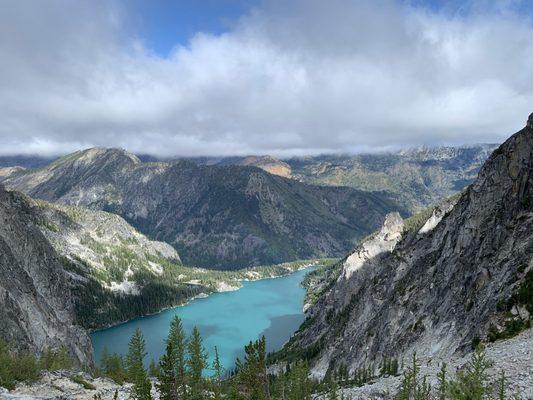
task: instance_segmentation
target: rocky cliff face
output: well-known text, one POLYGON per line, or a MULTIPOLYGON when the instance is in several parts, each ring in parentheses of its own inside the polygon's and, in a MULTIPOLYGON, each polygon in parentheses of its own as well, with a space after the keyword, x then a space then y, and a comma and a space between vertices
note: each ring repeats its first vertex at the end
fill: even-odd
MULTIPOLYGON (((136 230, 118 215, 76 206, 68 206, 32 199, 18 192, 14 194, 24 201, 31 222, 54 249, 61 262, 60 268, 70 289, 70 293, 64 293, 74 304, 75 322, 86 329, 97 329, 133 318, 157 312, 164 308, 182 304, 201 293, 240 289, 242 279, 251 280, 287 274, 304 266, 303 261, 236 271, 215 271, 190 267, 181 264, 179 255, 173 247, 164 242, 152 241, 136 230)), ((12 278, 6 277, 6 284, 12 278)))
POLYGON ((531 304, 527 297, 519 294, 533 274, 533 114, 524 129, 514 135, 493 152, 480 171, 477 179, 459 198, 441 205, 427 218, 419 222, 404 221, 396 214, 389 215, 383 228, 360 246, 338 266, 339 270, 317 301, 308 311, 308 318, 286 349, 305 354, 312 359, 313 372, 319 376, 344 364, 352 371, 371 364, 378 365, 385 358, 406 358, 415 350, 422 359, 445 358, 457 352, 468 350, 477 339, 491 339, 512 334, 515 326, 527 327, 530 323, 531 304))
POLYGON ((26 192, 33 197, 65 204, 85 206, 117 213, 150 238, 170 243, 179 253, 185 264, 228 269, 256 265, 273 264, 298 259, 341 255, 353 246, 354 242, 377 228, 387 213, 399 207, 385 196, 345 188, 313 186, 270 174, 255 167, 233 166, 198 166, 191 162, 143 163, 137 157, 118 149, 89 149, 62 158, 39 170, 22 170, 0 178, 9 187, 26 192))
POLYGON ((150 240, 136 230, 118 215, 96 210, 91 210, 76 206, 66 206, 33 199, 22 195, 31 209, 32 221, 61 258, 61 266, 71 291, 71 300, 74 305, 76 323, 87 329, 97 329, 140 316, 160 311, 162 308, 182 304, 203 290, 208 290, 199 279, 194 286, 187 283, 199 275, 204 276, 206 272, 181 265, 179 256, 175 249, 167 243, 150 240))
POLYGON ((15 192, 9 192, 0 187, 0 337, 15 344, 23 349, 38 353, 47 348, 67 347, 73 357, 81 364, 92 364, 92 348, 89 337, 84 330, 74 324, 75 314, 69 285, 62 267, 60 257, 36 225, 34 211, 25 197, 15 192))

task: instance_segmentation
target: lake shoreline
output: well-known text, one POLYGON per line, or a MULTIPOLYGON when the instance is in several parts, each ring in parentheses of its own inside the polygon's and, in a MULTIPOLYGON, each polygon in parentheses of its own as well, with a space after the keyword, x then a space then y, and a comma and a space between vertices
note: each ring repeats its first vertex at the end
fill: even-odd
POLYGON ((164 353, 164 343, 170 323, 175 316, 179 316, 186 331, 190 333, 194 326, 199 328, 205 341, 205 347, 211 352, 215 345, 224 351, 225 362, 228 367, 234 366, 235 356, 240 356, 243 346, 263 334, 270 335, 266 340, 273 345, 272 352, 285 343, 299 326, 304 317, 302 306, 306 290, 301 284, 311 265, 307 264, 289 273, 279 276, 267 276, 255 280, 249 279, 238 291, 226 292, 221 295, 190 299, 187 307, 175 307, 161 312, 156 315, 141 317, 120 325, 96 332, 91 337, 97 363, 100 358, 104 347, 119 354, 126 354, 128 339, 136 329, 141 329, 145 337, 148 355, 147 364, 151 358, 157 360, 164 353))
MULTIPOLYGON (((209 290, 209 288, 200 284, 197 286, 201 286, 208 290, 205 292, 201 292, 179 303, 163 307, 157 311, 150 313, 148 313, 124 320, 120 321, 95 329, 87 329, 87 331, 90 335, 105 330, 139 319, 156 315, 168 310, 189 305, 193 301, 200 298, 206 298, 217 293, 224 293, 241 290, 243 285, 241 285, 233 290, 209 290)), ((309 263, 291 270, 287 269, 285 273, 276 275, 262 276, 257 271, 258 277, 256 278, 239 278, 234 281, 240 283, 243 282, 254 282, 264 280, 282 278, 297 272, 310 268, 319 264, 321 260, 309 260, 309 263)), ((226 283, 228 282, 222 281, 219 283, 226 283)), ((255 271, 247 271, 252 273, 255 271)))

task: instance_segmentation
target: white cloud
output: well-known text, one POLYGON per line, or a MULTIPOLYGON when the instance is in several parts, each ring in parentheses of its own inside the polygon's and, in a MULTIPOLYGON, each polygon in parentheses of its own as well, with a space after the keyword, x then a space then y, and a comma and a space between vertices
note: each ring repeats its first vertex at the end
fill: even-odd
POLYGON ((168 155, 235 154, 266 153, 284 155, 342 151, 372 150, 422 144, 500 141, 522 126, 533 107, 533 27, 530 18, 513 12, 514 2, 499 3, 497 7, 472 7, 473 11, 459 16, 443 12, 437 13, 393 1, 295 0, 291 2, 267 1, 239 20, 232 31, 218 36, 199 33, 185 46, 177 46, 168 58, 161 58, 146 50, 128 29, 127 14, 120 4, 101 1, 4 2, 0 19, 0 153, 60 153, 94 145, 124 147, 132 151, 168 155))

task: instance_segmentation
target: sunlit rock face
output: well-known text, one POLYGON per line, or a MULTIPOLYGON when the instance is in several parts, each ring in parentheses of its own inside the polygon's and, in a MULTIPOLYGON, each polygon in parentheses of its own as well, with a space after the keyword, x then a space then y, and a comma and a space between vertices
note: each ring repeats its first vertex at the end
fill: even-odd
POLYGON ((390 253, 394 248, 402 236, 403 228, 403 220, 398 213, 391 213, 386 216, 385 221, 380 231, 371 238, 367 240, 353 253, 347 258, 344 264, 342 278, 349 280, 353 273, 358 270, 377 256, 383 253, 390 253))

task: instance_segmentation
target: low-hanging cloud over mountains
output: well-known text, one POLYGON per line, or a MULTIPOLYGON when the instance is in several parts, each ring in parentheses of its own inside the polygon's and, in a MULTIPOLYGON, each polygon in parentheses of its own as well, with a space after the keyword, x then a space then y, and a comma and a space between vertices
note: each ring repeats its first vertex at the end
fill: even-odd
POLYGON ((5 1, 0 14, 0 153, 58 154, 89 146, 121 146, 131 151, 161 155, 217 155, 267 153, 281 156, 332 152, 369 151, 425 144, 500 141, 529 113, 533 104, 533 16, 521 11, 520 2, 472 2, 458 10, 428 8, 401 1, 298 0, 290 1, 264 1, 233 23, 227 33, 216 35, 199 32, 186 44, 178 44, 165 58, 146 48, 132 27, 132 16, 125 3, 101 1, 5 1))

